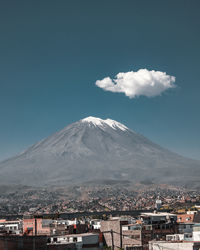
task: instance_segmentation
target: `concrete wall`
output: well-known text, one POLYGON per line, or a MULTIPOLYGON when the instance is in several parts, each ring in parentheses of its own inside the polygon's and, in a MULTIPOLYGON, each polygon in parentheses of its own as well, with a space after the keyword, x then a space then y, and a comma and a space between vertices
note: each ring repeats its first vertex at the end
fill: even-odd
POLYGON ((44 237, 40 236, 0 236, 0 250, 40 250, 47 250, 47 238, 43 236, 44 237))
POLYGON ((122 242, 123 248, 127 246, 142 245, 141 232, 140 230, 123 230, 122 233, 122 242))
POLYGON ((121 243, 122 244, 120 235, 121 231, 120 221, 118 220, 110 220, 106 221, 102 221, 101 224, 101 232, 103 232, 104 237, 106 243, 109 247, 112 246, 112 239, 111 232, 109 231, 113 230, 113 237, 114 245, 115 249, 117 249, 121 247, 121 243), (104 232, 108 231, 108 233, 104 233, 104 232))
POLYGON ((200 231, 194 231, 193 234, 193 240, 196 241, 200 241, 200 231))
POLYGON ((68 244, 48 244, 47 246, 47 250, 73 250, 71 249, 75 250, 77 249, 76 244, 72 243, 68 244))
POLYGON ((176 250, 174 249, 183 250, 199 250, 200 245, 195 247, 193 242, 154 242, 150 242, 149 245, 149 250, 161 250, 159 249, 166 250, 172 249, 176 250))

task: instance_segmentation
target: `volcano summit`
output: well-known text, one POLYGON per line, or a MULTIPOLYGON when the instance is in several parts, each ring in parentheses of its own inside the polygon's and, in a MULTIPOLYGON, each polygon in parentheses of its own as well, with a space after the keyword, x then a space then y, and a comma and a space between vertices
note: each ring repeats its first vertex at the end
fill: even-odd
POLYGON ((22 153, 12 158, 6 160, 0 163, 0 180, 1 184, 19 184, 36 186, 63 185, 70 185, 85 183, 93 181, 104 182, 105 180, 110 181, 115 181, 124 183, 129 182, 147 182, 183 185, 198 186, 200 171, 200 162, 195 160, 189 159, 172 152, 152 142, 143 136, 131 130, 124 125, 116 121, 109 119, 103 120, 99 118, 92 117, 88 117, 66 127, 60 131, 35 144, 22 153))

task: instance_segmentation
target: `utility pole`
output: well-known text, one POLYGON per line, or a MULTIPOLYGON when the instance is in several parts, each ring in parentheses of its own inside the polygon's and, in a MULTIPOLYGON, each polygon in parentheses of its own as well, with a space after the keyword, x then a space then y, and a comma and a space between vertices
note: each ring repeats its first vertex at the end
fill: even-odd
POLYGON ((110 234, 111 232, 111 236, 112 246, 112 250, 114 250, 114 241, 113 234, 113 230, 111 228, 110 234))
POLYGON ((122 238, 123 240, 122 233, 122 226, 120 224, 120 248, 122 248, 122 238))
POLYGON ((37 235, 37 218, 35 218, 35 235, 37 235))

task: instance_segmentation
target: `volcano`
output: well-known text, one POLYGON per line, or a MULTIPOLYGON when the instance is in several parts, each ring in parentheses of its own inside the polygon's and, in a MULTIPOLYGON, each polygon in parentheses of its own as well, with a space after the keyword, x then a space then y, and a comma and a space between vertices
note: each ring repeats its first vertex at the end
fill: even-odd
POLYGON ((139 182, 197 186, 199 181, 200 171, 200 162, 195 160, 189 159, 172 152, 160 146, 141 135, 135 132, 119 122, 109 119, 104 120, 96 117, 88 117, 77 122, 71 124, 60 131, 33 145, 23 152, 0 163, 0 184, 18 184, 36 186, 65 185, 69 186, 93 181, 94 182, 103 183, 106 181, 122 183, 139 182))

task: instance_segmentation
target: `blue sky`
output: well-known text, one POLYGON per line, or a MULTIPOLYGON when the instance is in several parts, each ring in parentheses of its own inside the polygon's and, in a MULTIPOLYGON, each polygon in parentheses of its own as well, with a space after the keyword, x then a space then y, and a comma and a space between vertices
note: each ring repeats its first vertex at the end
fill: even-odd
POLYGON ((0 160, 14 155, 34 143, 73 122, 91 115, 102 118, 110 118, 121 122, 159 144, 183 155, 194 158, 200 159, 200 136, 199 132, 200 124, 199 71, 200 49, 200 18, 199 13, 200 1, 190 0, 149 1, 145 0, 83 0, 57 0, 30 1, 2 0, 0 11, 0 160), (112 93, 97 87, 94 82, 108 76, 112 78, 120 72, 137 71, 144 68, 151 70, 161 71, 176 77, 176 88, 167 90, 160 96, 150 98, 143 96, 130 99, 122 93, 112 93))

